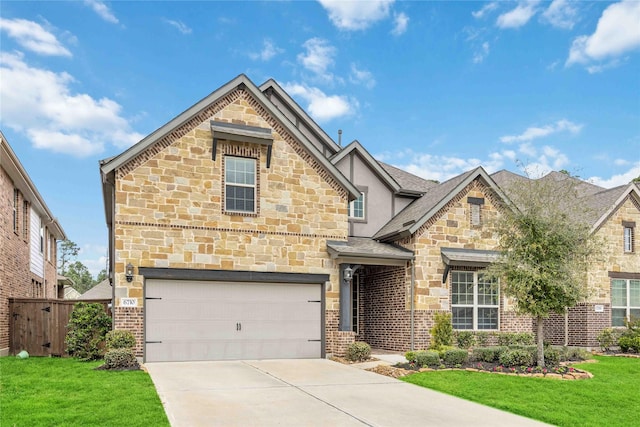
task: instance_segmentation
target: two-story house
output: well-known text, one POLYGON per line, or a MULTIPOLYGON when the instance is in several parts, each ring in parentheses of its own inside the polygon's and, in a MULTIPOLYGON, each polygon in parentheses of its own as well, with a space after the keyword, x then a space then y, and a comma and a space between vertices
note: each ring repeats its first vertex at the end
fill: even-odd
POLYGON ((56 242, 66 238, 63 229, 53 215, 9 144, 4 135, 0 131, 0 196, 2 200, 0 207, 0 355, 7 355, 9 351, 9 297, 58 298, 58 291, 56 242))
MULTIPOLYGON (((499 255, 489 220, 514 206, 501 187, 511 176, 504 172, 491 175, 479 167, 441 183, 428 181, 374 159, 357 140, 344 147, 334 142, 273 79, 259 87, 241 74, 123 153, 100 162, 109 240, 114 303, 115 327, 133 331, 138 339, 137 354, 150 361, 323 357, 329 353, 340 354, 353 340, 362 340, 377 348, 396 350, 428 347, 435 312, 451 312, 455 329, 481 331, 533 331, 532 319, 515 313, 511 302, 481 272, 499 255)), ((599 296, 573 311, 590 313, 569 321, 568 334, 575 336, 575 344, 592 345, 597 330, 636 310, 633 301, 640 260, 631 237, 631 250, 617 255, 617 233, 633 237, 638 214, 638 188, 633 185, 612 192, 596 187, 594 203, 604 206, 593 228, 611 241, 612 256, 601 266, 594 266, 590 286, 601 290, 599 296), (583 317, 588 319, 594 327, 584 327, 583 317), (609 224, 620 229, 609 235, 609 224), (623 280, 628 298, 622 299, 623 280)))

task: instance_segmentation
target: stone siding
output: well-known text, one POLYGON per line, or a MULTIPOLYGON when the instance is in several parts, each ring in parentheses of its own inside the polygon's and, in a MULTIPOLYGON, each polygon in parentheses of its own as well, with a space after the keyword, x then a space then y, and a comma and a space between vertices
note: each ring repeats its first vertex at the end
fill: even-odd
MULTIPOLYGON (((194 119, 153 146, 117 171, 115 187, 115 276, 116 308, 122 297, 138 298, 138 306, 143 307, 143 278, 136 274, 132 282, 126 282, 124 275, 125 266, 130 262, 136 267, 154 267, 329 274, 331 285, 326 292, 326 311, 339 309, 338 267, 326 251, 326 240, 346 240, 348 231, 347 212, 347 193, 246 91, 239 89, 206 109, 194 119), (225 213, 224 208, 224 155, 246 156, 257 159, 256 190, 258 208, 255 214, 225 213), (267 146, 219 140, 215 162, 212 158, 212 136, 209 126, 210 119, 272 129, 274 137, 270 169, 266 167, 267 146)), ((116 328, 124 326, 116 315, 116 328)), ((133 326, 142 329, 142 322, 133 326)), ((327 332, 327 342, 333 336, 327 332)), ((143 317, 141 310, 134 315, 143 317)))

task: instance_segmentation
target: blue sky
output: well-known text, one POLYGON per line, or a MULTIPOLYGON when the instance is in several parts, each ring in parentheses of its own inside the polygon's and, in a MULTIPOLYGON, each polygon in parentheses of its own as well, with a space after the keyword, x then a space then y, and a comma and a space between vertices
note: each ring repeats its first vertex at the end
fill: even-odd
POLYGON ((505 1, 497 2, 327 2, 137 2, 88 0, 68 2, 2 2, 0 6, 0 127, 69 237, 83 248, 79 258, 95 273, 105 266, 107 240, 97 161, 119 153, 242 72, 258 84, 274 77, 336 141, 338 128, 343 130, 343 144, 358 139, 375 157, 422 176, 441 181, 481 164, 490 172, 506 169, 522 173, 522 164, 536 174, 565 169, 606 188, 624 184, 640 175, 640 2, 505 1))

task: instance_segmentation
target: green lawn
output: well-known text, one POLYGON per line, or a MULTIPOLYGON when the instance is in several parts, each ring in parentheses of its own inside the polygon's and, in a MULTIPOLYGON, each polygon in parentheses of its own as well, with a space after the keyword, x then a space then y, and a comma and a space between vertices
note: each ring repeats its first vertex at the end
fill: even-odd
POLYGON ((1 357, 0 362, 0 427, 19 426, 169 426, 164 410, 151 380, 147 373, 140 371, 113 372, 93 370, 103 362, 82 362, 68 358, 31 358, 22 360, 12 357, 1 357))
POLYGON ((561 426, 640 426, 640 359, 616 357, 595 357, 598 363, 589 363, 575 366, 593 373, 594 377, 588 380, 567 381, 542 378, 517 377, 487 373, 460 371, 435 371, 416 374, 403 378, 405 381, 548 423, 561 426))

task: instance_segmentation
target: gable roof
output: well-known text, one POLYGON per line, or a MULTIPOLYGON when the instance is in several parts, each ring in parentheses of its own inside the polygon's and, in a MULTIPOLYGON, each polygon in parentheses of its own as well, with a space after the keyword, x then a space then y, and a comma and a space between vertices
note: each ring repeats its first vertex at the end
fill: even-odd
POLYGON ((393 178, 370 154, 356 139, 331 158, 331 162, 335 165, 351 153, 354 152, 358 153, 373 172, 380 177, 387 186, 396 193, 402 190, 400 186, 393 178))
POLYGON ((594 194, 590 197, 588 202, 596 214, 593 218, 591 232, 596 231, 609 217, 612 213, 616 211, 626 198, 630 196, 635 198, 640 204, 640 189, 636 183, 632 182, 627 185, 617 187, 594 194))
POLYGON ((112 287, 109 281, 109 279, 105 279, 88 290, 79 296, 77 299, 82 300, 108 299, 112 299, 112 287))
POLYGON ((0 130, 0 155, 2 167, 13 181, 13 185, 22 193, 24 198, 28 201, 38 214, 44 219, 44 223, 57 240, 63 240, 67 238, 65 233, 57 219, 50 210, 38 190, 20 161, 8 142, 4 134, 0 130))
POLYGON ((414 201, 380 229, 372 238, 384 241, 389 241, 410 235, 414 233, 462 190, 477 178, 481 179, 506 202, 508 203, 508 199, 482 167, 478 167, 474 169, 452 178, 440 184, 435 186, 425 193, 421 198, 414 201))
POLYGON ((341 148, 299 105, 274 79, 270 79, 259 86, 260 92, 261 91, 269 96, 269 91, 275 92, 295 113, 320 140, 331 150, 332 154, 339 151, 341 148))
POLYGON ((430 181, 383 162, 378 161, 381 167, 397 182, 398 182, 403 190, 409 190, 414 192, 425 193, 439 184, 434 181, 430 181))

